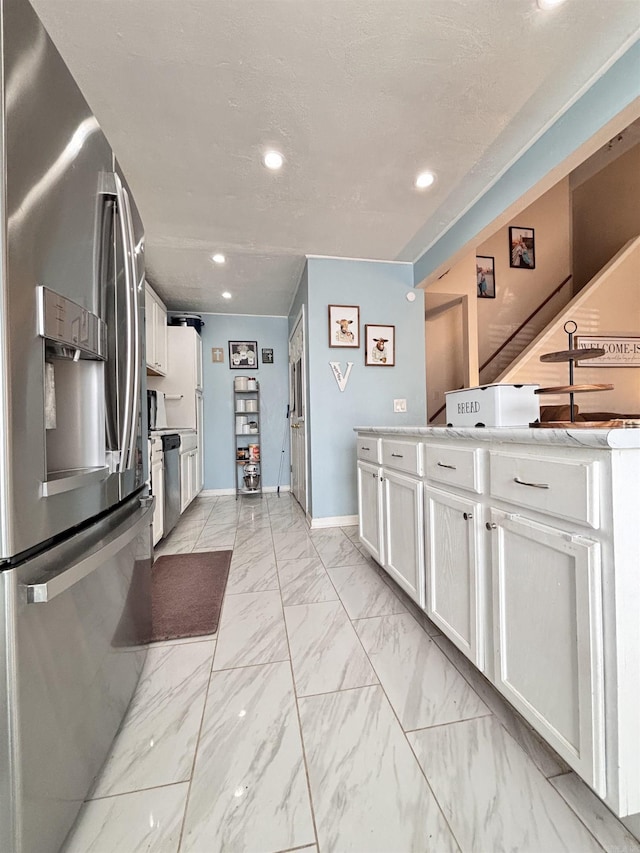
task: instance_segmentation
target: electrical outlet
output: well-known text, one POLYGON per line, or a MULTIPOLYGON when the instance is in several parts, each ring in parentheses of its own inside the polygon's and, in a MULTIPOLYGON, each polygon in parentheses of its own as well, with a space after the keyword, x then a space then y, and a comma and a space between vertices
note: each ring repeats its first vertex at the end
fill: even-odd
POLYGON ((407 403, 406 399, 394 399, 394 413, 406 413, 407 409, 407 403))

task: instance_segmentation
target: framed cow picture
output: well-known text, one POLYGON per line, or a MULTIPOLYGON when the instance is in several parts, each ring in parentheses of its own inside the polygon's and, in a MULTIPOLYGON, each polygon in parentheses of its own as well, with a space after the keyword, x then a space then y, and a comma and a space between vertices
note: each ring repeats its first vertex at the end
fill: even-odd
POLYGON ((328 305, 328 314, 329 346, 343 348, 359 348, 360 344, 359 325, 359 306, 328 305))
POLYGON ((395 366, 395 325, 379 325, 365 324, 365 366, 395 366))

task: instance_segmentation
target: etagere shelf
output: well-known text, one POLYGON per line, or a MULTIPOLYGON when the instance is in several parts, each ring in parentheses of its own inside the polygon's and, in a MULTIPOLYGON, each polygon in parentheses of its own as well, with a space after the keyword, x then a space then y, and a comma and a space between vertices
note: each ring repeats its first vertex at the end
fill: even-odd
POLYGON ((249 380, 248 387, 244 390, 244 383, 235 380, 233 394, 233 414, 235 463, 235 481, 236 499, 241 495, 258 495, 262 497, 262 483, 260 433, 260 389, 258 380, 249 380))

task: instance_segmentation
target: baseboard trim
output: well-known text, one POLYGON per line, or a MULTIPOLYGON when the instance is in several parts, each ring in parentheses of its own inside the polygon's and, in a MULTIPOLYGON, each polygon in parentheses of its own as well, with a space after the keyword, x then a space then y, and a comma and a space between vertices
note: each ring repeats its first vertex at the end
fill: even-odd
POLYGON ((314 518, 307 516, 311 529, 318 529, 332 527, 336 527, 351 526, 358 523, 358 515, 352 515, 332 517, 326 517, 314 518))
MULTIPOLYGON (((231 488, 232 489, 204 489, 199 492, 199 496, 206 497, 213 497, 220 496, 235 495, 235 489, 231 488)), ((273 493, 277 492, 278 488, 277 486, 263 487, 263 493, 273 493)), ((281 492, 289 492, 291 486, 287 485, 279 487, 281 492)))

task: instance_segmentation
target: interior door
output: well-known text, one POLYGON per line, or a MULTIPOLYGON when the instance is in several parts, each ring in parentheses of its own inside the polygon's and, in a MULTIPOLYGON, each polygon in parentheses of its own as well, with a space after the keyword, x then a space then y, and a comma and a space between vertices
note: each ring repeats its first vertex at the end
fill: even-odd
POLYGON ((306 443, 305 395, 306 391, 304 323, 304 308, 297 321, 289 341, 290 395, 290 437, 291 459, 291 492, 306 513, 307 508, 306 469, 307 462, 306 443))

